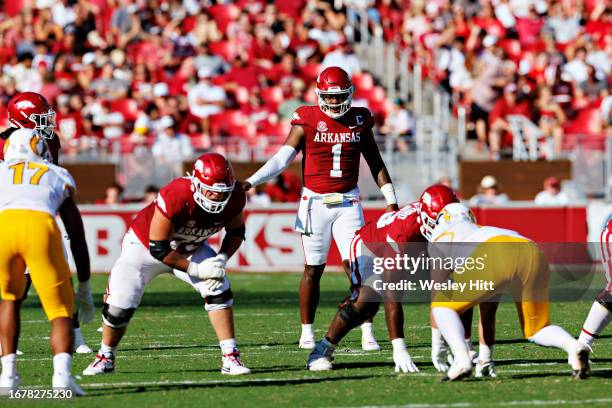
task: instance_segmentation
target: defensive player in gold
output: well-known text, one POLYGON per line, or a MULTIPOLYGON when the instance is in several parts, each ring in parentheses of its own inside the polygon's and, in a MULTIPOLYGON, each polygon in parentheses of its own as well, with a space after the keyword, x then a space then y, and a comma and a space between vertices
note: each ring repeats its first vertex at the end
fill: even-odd
MULTIPOLYGON (((83 222, 72 198, 75 191, 75 181, 66 170, 44 160, 49 149, 45 141, 34 129, 18 129, 11 134, 4 147, 5 162, 0 163, 0 293, 2 300, 0 307, 0 342, 2 346, 2 372, 0 376, 0 392, 7 393, 18 388, 20 379, 16 367, 16 353, 20 327, 20 308, 15 308, 15 303, 23 298, 26 282, 24 275, 25 267, 29 268, 31 278, 46 314, 51 323, 51 345, 53 353, 53 370, 52 387, 69 390, 75 395, 84 394, 71 375, 72 353, 74 338, 72 319, 73 309, 73 293, 70 272, 64 256, 60 230, 54 218, 59 213, 67 229, 83 222)), ((89 269, 78 271, 82 289, 89 288, 89 269)), ((93 304, 87 305, 93 310, 93 304)))
MULTIPOLYGON (((502 293, 510 293, 516 303, 520 323, 525 338, 541 346, 557 347, 566 351, 575 377, 585 378, 588 371, 588 349, 560 327, 550 324, 548 293, 549 267, 544 256, 535 243, 511 230, 477 225, 470 209, 458 202, 446 206, 438 217, 430 241, 439 245, 430 244, 430 256, 453 260, 454 269, 445 271, 440 268, 434 272, 434 278, 441 282, 451 279, 455 287, 435 294, 431 306, 433 315, 444 338, 449 345, 454 356, 454 360, 444 379, 455 380, 470 376, 472 363, 464 337, 464 329, 459 316, 462 312, 482 302, 496 302, 502 293)), ((494 337, 485 340, 481 339, 476 373, 482 374, 485 368, 493 368, 492 350, 494 337)), ((481 316, 483 327, 492 327, 494 334, 495 312, 481 316)))

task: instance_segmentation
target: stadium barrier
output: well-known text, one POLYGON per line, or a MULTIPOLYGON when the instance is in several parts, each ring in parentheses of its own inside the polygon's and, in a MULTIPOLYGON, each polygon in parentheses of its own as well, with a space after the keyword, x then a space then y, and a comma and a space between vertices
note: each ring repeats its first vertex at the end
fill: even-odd
MULTIPOLYGON (((302 271, 304 258, 300 237, 293 229, 297 204, 277 204, 267 208, 250 208, 245 211, 247 233, 245 242, 228 264, 231 269, 250 271, 302 271)), ((519 202, 500 207, 482 207, 473 209, 480 223, 495 226, 513 229, 539 242, 587 242, 587 206, 547 207, 539 207, 527 202, 519 202)), ((83 217, 93 272, 109 272, 121 250, 121 241, 133 218, 143 206, 130 204, 120 206, 86 205, 80 206, 83 217)), ((589 221, 597 232, 601 231, 602 219, 608 219, 612 206, 602 206, 596 203, 589 205, 596 209, 589 210, 589 221)), ((381 202, 364 202, 364 211, 366 220, 376 219, 385 210, 381 202)), ((337 250, 333 243, 328 262, 328 266, 338 269, 341 264, 337 250)), ((208 240, 211 245, 218 248, 221 238, 221 233, 208 240)), ((589 236, 589 241, 597 242, 598 236, 594 233, 589 236)))

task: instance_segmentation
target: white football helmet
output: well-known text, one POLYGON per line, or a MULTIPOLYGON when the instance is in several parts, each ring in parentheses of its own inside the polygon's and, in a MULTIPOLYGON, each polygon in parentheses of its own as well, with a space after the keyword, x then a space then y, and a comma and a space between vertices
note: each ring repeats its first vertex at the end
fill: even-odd
POLYGON ((6 141, 4 147, 4 160, 8 162, 9 161, 19 160, 38 161, 45 160, 50 162, 50 151, 44 137, 36 129, 21 128, 14 131, 13 132, 6 141))
POLYGON ((436 226, 454 223, 462 221, 466 221, 470 223, 477 223, 474 215, 470 208, 463 204, 456 202, 458 203, 452 203, 445 206, 438 216, 436 220, 436 226))

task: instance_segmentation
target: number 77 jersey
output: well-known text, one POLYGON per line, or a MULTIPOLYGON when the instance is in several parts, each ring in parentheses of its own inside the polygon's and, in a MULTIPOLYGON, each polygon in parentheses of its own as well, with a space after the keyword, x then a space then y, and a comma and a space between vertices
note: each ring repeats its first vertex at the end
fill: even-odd
POLYGON ((372 137, 373 118, 369 110, 361 107, 353 107, 344 115, 336 120, 322 112, 318 106, 302 106, 295 111, 291 124, 300 126, 304 129, 305 135, 302 164, 303 178, 303 185, 308 189, 320 194, 335 193, 344 193, 351 190, 357 185, 359 173, 360 157, 364 147, 368 145, 365 140, 372 137))

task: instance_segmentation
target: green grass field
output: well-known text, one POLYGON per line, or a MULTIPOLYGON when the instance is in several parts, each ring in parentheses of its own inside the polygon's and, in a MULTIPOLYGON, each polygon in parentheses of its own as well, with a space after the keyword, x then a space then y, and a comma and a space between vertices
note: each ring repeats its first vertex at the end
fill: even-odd
MULTIPOLYGON (((301 406, 404 406, 416 408, 494 406, 611 406, 612 350, 612 334, 609 330, 595 345, 591 379, 584 381, 572 380, 564 353, 559 350, 539 347, 522 340, 514 306, 509 304, 501 304, 497 319, 498 341, 494 352, 499 378, 479 380, 474 378, 458 383, 440 383, 440 376, 430 363, 430 331, 428 323, 428 306, 424 304, 405 305, 407 345, 421 371, 417 374, 395 374, 382 313, 375 321, 375 330, 382 347, 380 352, 361 352, 359 331, 353 332, 340 344, 335 355, 335 371, 312 373, 304 369, 308 352, 298 349, 299 324, 297 294, 299 274, 244 274, 232 275, 238 341, 245 362, 253 371, 252 376, 230 377, 220 375, 220 355, 217 342, 202 306, 200 297, 183 283, 167 275, 152 281, 118 352, 116 372, 109 375, 79 378, 79 382, 88 393, 87 397, 69 402, 70 406, 105 407, 145 406, 149 407, 301 406)), ((19 358, 18 366, 24 387, 50 387, 51 361, 48 343, 49 328, 35 295, 31 294, 23 310, 20 348, 25 354, 19 358)), ((316 320, 317 338, 321 337, 346 292, 346 278, 343 274, 329 273, 323 278, 321 302, 316 320)), ((552 321, 577 335, 590 306, 590 301, 577 303, 556 303, 552 305, 552 321)), ((97 320, 82 329, 89 346, 97 349, 100 337, 97 320)), ((106 284, 106 276, 94 276, 95 299, 99 307, 106 284)), ((75 355, 74 373, 79 374, 91 361, 93 355, 75 355)))

